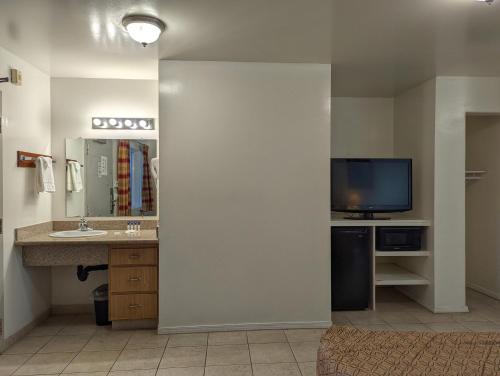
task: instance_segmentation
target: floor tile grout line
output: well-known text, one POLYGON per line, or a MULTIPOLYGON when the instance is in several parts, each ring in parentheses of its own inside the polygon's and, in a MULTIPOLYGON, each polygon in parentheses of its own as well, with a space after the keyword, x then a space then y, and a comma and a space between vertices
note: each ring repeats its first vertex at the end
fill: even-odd
MULTIPOLYGON (((161 364, 164 358, 168 347, 168 343, 170 342, 172 336, 169 334, 166 341, 165 346, 163 350, 162 355, 160 358, 160 360, 156 369, 155 376, 157 375, 160 369, 161 364)), ((158 334, 158 331, 156 331, 156 335, 161 336, 161 334, 158 334)))
POLYGON ((250 365, 251 371, 251 375, 254 376, 254 371, 252 358, 251 351, 251 345, 248 340, 248 331, 245 331, 246 335, 247 342, 249 355, 250 365))
POLYGON ((205 376, 207 364, 208 352, 208 347, 209 333, 207 333, 206 342, 205 355, 203 371, 203 376, 205 376))
MULTIPOLYGON (((111 373, 114 366, 118 361, 123 352, 124 351, 132 336, 132 334, 131 334, 128 339, 124 346, 123 347, 120 351, 118 355, 113 363, 109 369, 107 375, 109 375, 111 373)), ((112 332, 112 327, 111 330, 112 332)), ((83 353, 83 350, 82 351, 83 353)))
POLYGON ((299 370, 300 375, 305 376, 302 373, 302 371, 299 365, 298 359, 297 358, 293 350, 292 346, 290 342, 288 342, 288 344, 292 353, 293 358, 294 357, 296 365, 299 370))
POLYGON ((63 369, 61 372, 62 375, 64 372, 72 362, 83 350, 88 344, 94 336, 96 331, 94 331, 92 335, 90 335, 87 341, 82 347, 70 361, 63 369))
MULTIPOLYGON (((16 368, 15 369, 10 375, 14 375, 18 370, 32 358, 35 354, 16 354, 19 355, 29 355, 27 359, 16 368)), ((11 355, 11 354, 5 354, 7 355, 11 355)))

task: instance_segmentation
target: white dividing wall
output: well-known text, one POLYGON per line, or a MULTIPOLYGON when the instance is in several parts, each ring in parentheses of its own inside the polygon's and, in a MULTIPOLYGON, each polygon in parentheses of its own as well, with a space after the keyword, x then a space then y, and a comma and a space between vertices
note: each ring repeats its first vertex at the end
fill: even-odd
POLYGON ((393 156, 393 126, 394 104, 393 98, 363 98, 341 97, 332 97, 332 106, 331 157, 387 157, 389 158, 393 156))
MULTIPOLYGON (((131 138, 158 139, 159 121, 156 122, 156 130, 152 131, 124 130, 98 130, 92 129, 91 118, 95 116, 136 117, 145 117, 158 118, 158 82, 153 80, 100 79, 72 78, 51 78, 52 121, 52 150, 54 157, 61 161, 65 161, 65 138, 103 138, 110 139, 131 138)), ((59 268, 53 268, 52 279, 52 305, 68 305, 91 304, 89 297, 92 289, 103 283, 107 283, 107 271, 100 271, 91 273, 87 282, 83 283, 76 279, 76 267, 59 268)), ((65 219, 65 168, 57 168, 55 177, 58 188, 53 200, 52 211, 54 220, 65 219)))
POLYGON ((330 144, 330 65, 294 64, 160 61, 160 118, 163 125, 160 134, 161 183, 160 188, 160 236, 159 327, 161 332, 266 327, 322 327, 330 325, 329 166, 330 144))
POLYGON ((435 255, 436 310, 455 311, 467 310, 465 299, 465 186, 464 178, 465 166, 465 125, 466 113, 500 113, 500 77, 438 77, 436 91, 435 188, 435 247, 438 251, 435 255))
MULTIPOLYGON (((435 80, 430 80, 395 97, 394 104, 394 156, 400 158, 412 158, 413 170, 413 210, 409 215, 416 218, 433 219, 434 213, 434 174, 435 100, 436 84, 435 80)), ((398 264, 432 281, 434 273, 434 230, 432 226, 426 230, 426 249, 432 253, 430 257, 402 257, 397 260, 398 264)), ((404 292, 431 310, 434 310, 434 288, 432 284, 428 286, 415 286, 404 288, 404 292)))
POLYGON ((498 148, 500 144, 500 116, 468 116, 466 120, 466 170, 483 170, 487 171, 482 180, 471 180, 466 183, 466 275, 467 285, 490 296, 500 299, 500 233, 497 228, 500 221, 500 160, 498 154, 498 148))
POLYGON ((13 246, 15 228, 44 222, 51 220, 51 212, 52 194, 37 194, 34 190, 34 169, 16 167, 16 151, 21 150, 51 155, 50 114, 50 78, 33 66, 0 47, 0 77, 8 76, 8 69, 13 66, 23 72, 23 86, 16 86, 6 83, 1 85, 3 101, 3 114, 6 119, 6 123, 3 128, 3 141, 2 150, 3 168, 3 211, 3 268, 4 290, 4 337, 8 338, 29 324, 38 316, 46 312, 50 306, 50 293, 51 289, 50 270, 45 268, 26 268, 22 262, 21 248, 13 246))

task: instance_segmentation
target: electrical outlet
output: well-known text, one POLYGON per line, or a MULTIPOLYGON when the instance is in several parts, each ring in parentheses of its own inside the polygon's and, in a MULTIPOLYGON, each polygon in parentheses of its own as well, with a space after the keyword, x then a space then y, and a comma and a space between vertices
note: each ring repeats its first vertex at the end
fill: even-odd
POLYGON ((16 69, 10 69, 10 79, 11 83, 18 86, 22 85, 22 72, 16 69))

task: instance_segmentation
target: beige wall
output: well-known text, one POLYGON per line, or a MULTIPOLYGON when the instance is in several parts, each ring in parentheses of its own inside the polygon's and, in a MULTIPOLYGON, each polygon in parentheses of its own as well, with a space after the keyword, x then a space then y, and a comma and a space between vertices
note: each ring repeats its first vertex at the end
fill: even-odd
POLYGON ((159 327, 161 332, 239 328, 309 326, 328 326, 330 322, 329 177, 330 131, 330 65, 160 61, 160 118, 163 125, 160 134, 161 183, 160 188, 160 311, 159 327))
MULTIPOLYGON (((412 217, 432 220, 434 215, 434 167, 435 107, 435 100, 436 84, 435 80, 430 80, 395 97, 394 104, 394 156, 400 158, 411 158, 413 171, 413 211, 409 213, 412 217)), ((430 257, 402 257, 397 260, 398 264, 433 281, 434 277, 434 229, 432 226, 426 230, 425 239, 425 248, 432 253, 430 257)), ((404 288, 405 292, 419 302, 430 309, 434 310, 434 287, 432 282, 430 286, 415 286, 404 288)))
POLYGON ((8 67, 15 67, 23 72, 23 86, 16 86, 6 83, 0 86, 3 99, 3 115, 7 119, 2 131, 3 187, 3 250, 4 314, 3 333, 6 338, 12 335, 27 325, 37 316, 45 312, 50 306, 50 293, 51 289, 50 270, 43 268, 27 268, 23 266, 21 250, 13 245, 15 228, 51 220, 52 195, 47 193, 37 194, 34 190, 34 169, 16 167, 16 152, 20 150, 51 155, 50 77, 28 63, 0 48, 0 77, 8 76, 8 67))
POLYGON ((394 102, 393 98, 366 98, 334 97, 332 100, 332 110, 331 153, 332 157, 393 157, 393 118, 394 102))
POLYGON ((487 171, 482 180, 475 180, 466 182, 466 279, 469 286, 500 300, 500 233, 497 228, 500 221, 500 164, 498 154, 498 150, 500 143, 500 116, 468 116, 466 122, 466 170, 483 170, 487 171))
MULTIPOLYGON (((153 80, 101 79, 69 78, 51 78, 52 122, 52 147, 53 155, 63 162, 65 158, 65 138, 134 138, 157 139, 159 126, 158 120, 155 131, 111 130, 93 130, 91 124, 91 118, 95 116, 136 117, 147 117, 158 118, 158 82, 153 80)), ((89 297, 92 289, 107 281, 107 271, 100 271, 91 273, 88 280, 84 284, 76 279, 76 267, 59 268, 53 268, 52 277, 52 305, 79 304, 91 304, 89 297)), ((64 186, 65 172, 64 168, 57 168, 55 177, 58 190, 53 198, 52 213, 55 220, 65 218, 65 193, 64 186)))
MULTIPOLYGON (((72 138, 135 138, 158 139, 158 122, 154 131, 114 130, 100 130, 92 129, 91 118, 95 116, 136 117, 147 117, 158 118, 158 82, 153 80, 99 79, 71 78, 51 78, 52 120, 52 149, 55 156, 63 161, 65 157, 65 138, 72 138)), ((65 189, 61 189, 54 195, 53 210, 53 216, 56 220, 65 218, 65 189)), ((64 168, 56 172, 56 183, 64 188, 64 168)))

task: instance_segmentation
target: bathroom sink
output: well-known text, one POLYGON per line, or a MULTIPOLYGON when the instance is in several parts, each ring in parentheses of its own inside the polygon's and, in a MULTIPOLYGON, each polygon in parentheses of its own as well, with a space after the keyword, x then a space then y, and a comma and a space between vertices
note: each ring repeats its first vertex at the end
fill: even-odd
POLYGON ((89 237, 98 236, 107 234, 107 231, 99 230, 90 230, 86 231, 74 230, 70 230, 68 231, 62 231, 51 233, 49 235, 50 237, 63 238, 68 238, 89 237))

